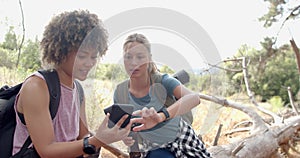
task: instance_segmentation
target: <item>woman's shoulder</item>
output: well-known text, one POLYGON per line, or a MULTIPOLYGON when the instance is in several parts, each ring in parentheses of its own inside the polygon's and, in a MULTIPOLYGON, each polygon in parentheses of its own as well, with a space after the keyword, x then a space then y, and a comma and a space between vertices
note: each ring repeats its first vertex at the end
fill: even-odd
MULTIPOLYGON (((22 109, 26 107, 29 109, 35 109, 39 108, 42 103, 46 102, 46 100, 48 93, 48 89, 45 80, 35 75, 31 75, 33 76, 30 76, 23 82, 22 87, 18 95, 18 101, 18 105, 20 105, 22 109), (21 104, 19 104, 20 101, 21 104)), ((18 112, 21 112, 22 114, 22 110, 18 112)))
POLYGON ((32 94, 40 94, 44 91, 47 90, 47 85, 44 79, 34 75, 33 75, 29 77, 24 81, 24 82, 21 89, 20 93, 24 94, 25 93, 29 95, 32 94))
POLYGON ((167 83, 172 82, 173 83, 180 84, 178 80, 172 76, 166 73, 165 74, 161 74, 162 78, 162 82, 163 84, 167 82, 167 83))
POLYGON ((165 80, 170 80, 168 79, 172 80, 175 79, 175 78, 166 73, 163 73, 157 72, 153 74, 152 73, 151 77, 154 81, 155 82, 163 82, 165 80))
POLYGON ((23 86, 21 87, 29 87, 34 88, 40 86, 44 85, 42 84, 46 84, 46 83, 43 77, 40 73, 36 72, 37 73, 34 73, 28 76, 23 83, 23 86))

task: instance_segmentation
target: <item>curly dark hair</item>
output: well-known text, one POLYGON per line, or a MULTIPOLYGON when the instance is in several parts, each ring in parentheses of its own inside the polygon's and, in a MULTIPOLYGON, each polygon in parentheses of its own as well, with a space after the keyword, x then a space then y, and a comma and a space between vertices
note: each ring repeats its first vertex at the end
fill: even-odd
POLYGON ((108 34, 101 21, 96 14, 93 14, 86 10, 74 10, 76 11, 65 12, 53 17, 49 24, 45 28, 45 30, 43 34, 43 38, 40 45, 42 52, 42 59, 43 65, 48 65, 52 66, 61 64, 66 58, 68 54, 73 51, 78 51, 80 48, 85 47, 91 48, 99 52, 101 58, 106 52, 107 48, 107 42, 108 34))

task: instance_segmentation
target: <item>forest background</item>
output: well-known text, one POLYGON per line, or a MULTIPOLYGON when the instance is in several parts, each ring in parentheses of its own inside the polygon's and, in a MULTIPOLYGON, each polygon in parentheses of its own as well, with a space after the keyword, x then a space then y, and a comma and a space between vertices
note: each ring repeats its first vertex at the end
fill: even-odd
MULTIPOLYGON (((240 46, 237 52, 231 57, 222 60, 217 63, 209 63, 204 67, 200 67, 195 71, 189 72, 190 80, 185 86, 196 92, 218 96, 246 105, 251 105, 251 99, 246 91, 250 88, 259 104, 263 107, 279 115, 293 108, 291 98, 297 109, 299 106, 300 96, 299 87, 299 71, 297 63, 297 56, 295 48, 292 44, 293 38, 292 33, 290 40, 280 46, 276 45, 278 38, 278 34, 287 22, 294 22, 299 21, 300 5, 292 1, 278 1, 264 0, 269 7, 268 12, 260 17, 258 19, 266 29, 270 28, 275 23, 280 23, 282 27, 281 26, 273 36, 264 37, 260 42, 261 48, 257 49, 246 44, 240 46), (248 83, 246 84, 243 70, 245 66, 240 58, 245 59, 248 72, 248 83), (289 5, 292 3, 297 5, 289 5)), ((1 23, 6 23, 6 27, 4 35, 4 39, 0 44, 0 85, 14 85, 22 81, 30 74, 41 68, 39 42, 39 38, 31 39, 25 38, 24 33, 17 34, 15 30, 24 27, 24 25, 13 26, 9 24, 9 20, 1 19, 1 23)), ((94 130, 104 117, 103 108, 112 104, 112 95, 115 85, 128 77, 124 71, 122 64, 116 63, 101 63, 101 60, 90 74, 87 81, 82 82, 86 93, 88 118, 90 128, 94 130)), ((201 135, 208 147, 214 145, 217 132, 221 125, 223 126, 222 133, 217 144, 226 144, 238 139, 245 138, 244 134, 231 133, 234 126, 240 122, 250 118, 238 110, 227 108, 217 104, 203 100, 201 104, 193 110, 194 118, 193 126, 197 134, 201 135)), ((173 74, 177 71, 166 65, 160 65, 159 69, 163 73, 173 74)), ((117 142, 117 146, 126 152, 126 147, 117 142)))

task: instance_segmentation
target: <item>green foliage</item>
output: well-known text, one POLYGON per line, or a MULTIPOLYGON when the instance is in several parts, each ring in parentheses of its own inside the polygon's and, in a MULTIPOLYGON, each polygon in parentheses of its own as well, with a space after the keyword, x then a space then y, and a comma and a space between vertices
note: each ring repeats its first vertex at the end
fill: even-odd
MULTIPOLYGON (((274 96, 280 96, 285 104, 289 101, 287 90, 286 87, 290 86, 293 94, 295 95, 299 90, 299 74, 298 74, 296 62, 293 51, 291 49, 289 45, 284 45, 279 48, 273 48, 269 46, 273 44, 272 43, 270 38, 266 38, 262 43, 263 49, 257 50, 243 46, 235 57, 239 57, 243 56, 247 57, 247 67, 249 75, 249 82, 251 90, 257 95, 261 96, 263 101, 269 100, 274 96)), ((230 81, 232 85, 236 85, 234 91, 231 93, 237 93, 241 89, 245 91, 244 83, 242 75, 242 71, 238 72, 228 72, 227 76, 230 81)), ((226 67, 232 69, 242 69, 241 62, 232 62, 226 64, 226 67)))
POLYGON ((264 1, 269 3, 269 7, 268 12, 261 17, 260 16, 259 21, 263 21, 264 23, 264 27, 268 27, 272 26, 274 22, 278 22, 280 18, 285 18, 286 20, 298 18, 300 14, 300 6, 298 2, 297 4, 297 0, 264 0, 264 1))
POLYGON ((14 54, 16 54, 16 52, 12 50, 2 48, 1 46, 0 48, 0 57, 1 55, 0 62, 0 67, 6 67, 11 69, 12 68, 13 68, 15 61, 14 54))
POLYGON ((96 70, 95 74, 91 75, 92 78, 96 78, 102 80, 109 80, 120 81, 125 80, 128 76, 126 72, 125 71, 124 67, 119 64, 100 64, 96 66, 96 70))
POLYGON ((0 65, 1 67, 4 66, 8 68, 13 68, 16 62, 17 58, 17 51, 18 47, 17 42, 17 36, 14 31, 14 27, 12 26, 10 26, 8 31, 5 35, 5 38, 3 42, 1 43, 0 44, 0 54, 1 58, 0 59, 0 65))
POLYGON ((15 50, 15 52, 18 48, 17 40, 17 36, 14 31, 14 27, 12 25, 11 27, 10 25, 9 30, 5 35, 5 40, 0 46, 5 49, 10 50, 15 50))
POLYGON ((169 67, 166 65, 164 65, 159 69, 161 73, 164 73, 171 74, 175 73, 174 70, 173 70, 169 67))
POLYGON ((40 52, 39 49, 39 41, 36 39, 35 41, 29 40, 27 42, 23 49, 23 51, 21 55, 20 62, 20 66, 25 69, 28 70, 32 71, 32 72, 37 70, 41 68, 40 52))
POLYGON ((299 79, 298 81, 299 76, 296 65, 294 57, 292 52, 291 51, 287 52, 286 56, 280 55, 273 60, 271 61, 267 64, 268 68, 265 72, 264 74, 265 76, 262 80, 263 86, 264 84, 263 88, 258 89, 260 95, 265 94, 265 96, 270 96, 266 98, 264 99, 267 99, 272 96, 278 95, 281 96, 284 101, 287 102, 289 98, 288 97, 287 89, 286 87, 290 86, 293 94, 296 94, 299 89, 299 79))
MULTIPOLYGON (((13 26, 10 26, 8 31, 5 35, 5 40, 1 43, 0 44, 0 55, 1 57, 0 62, 0 66, 3 66, 11 69, 14 68, 16 63, 17 63, 18 57, 18 36, 15 34, 13 26)), ((16 69, 26 72, 32 72, 40 68, 41 67, 41 63, 39 57, 39 41, 36 39, 35 41, 27 40, 29 41, 25 42, 22 48, 19 61, 19 67, 16 69)))
POLYGON ((272 106, 272 109, 270 109, 274 112, 278 112, 281 108, 282 110, 284 103, 281 98, 280 96, 274 96, 268 100, 268 104, 269 102, 272 106))
POLYGON ((189 74, 190 76, 190 82, 186 84, 186 87, 196 92, 208 93, 212 95, 218 96, 222 96, 227 95, 227 91, 230 86, 226 80, 226 76, 224 73, 224 71, 218 71, 214 69, 210 69, 212 70, 205 70, 200 74, 189 74))
POLYGON ((190 82, 186 84, 186 87, 192 90, 192 91, 199 92, 200 92, 209 88, 210 78, 210 76, 206 74, 201 76, 197 74, 191 74, 190 72, 189 76, 190 74, 190 82))

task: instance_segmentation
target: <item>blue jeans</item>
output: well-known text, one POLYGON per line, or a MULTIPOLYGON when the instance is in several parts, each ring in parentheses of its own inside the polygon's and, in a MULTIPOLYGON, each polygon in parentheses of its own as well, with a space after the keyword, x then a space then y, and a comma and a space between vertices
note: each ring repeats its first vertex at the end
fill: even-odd
POLYGON ((149 151, 149 152, 146 157, 147 158, 161 158, 159 157, 164 158, 176 158, 174 154, 170 151, 168 149, 162 148, 158 148, 160 149, 157 149, 149 151))

